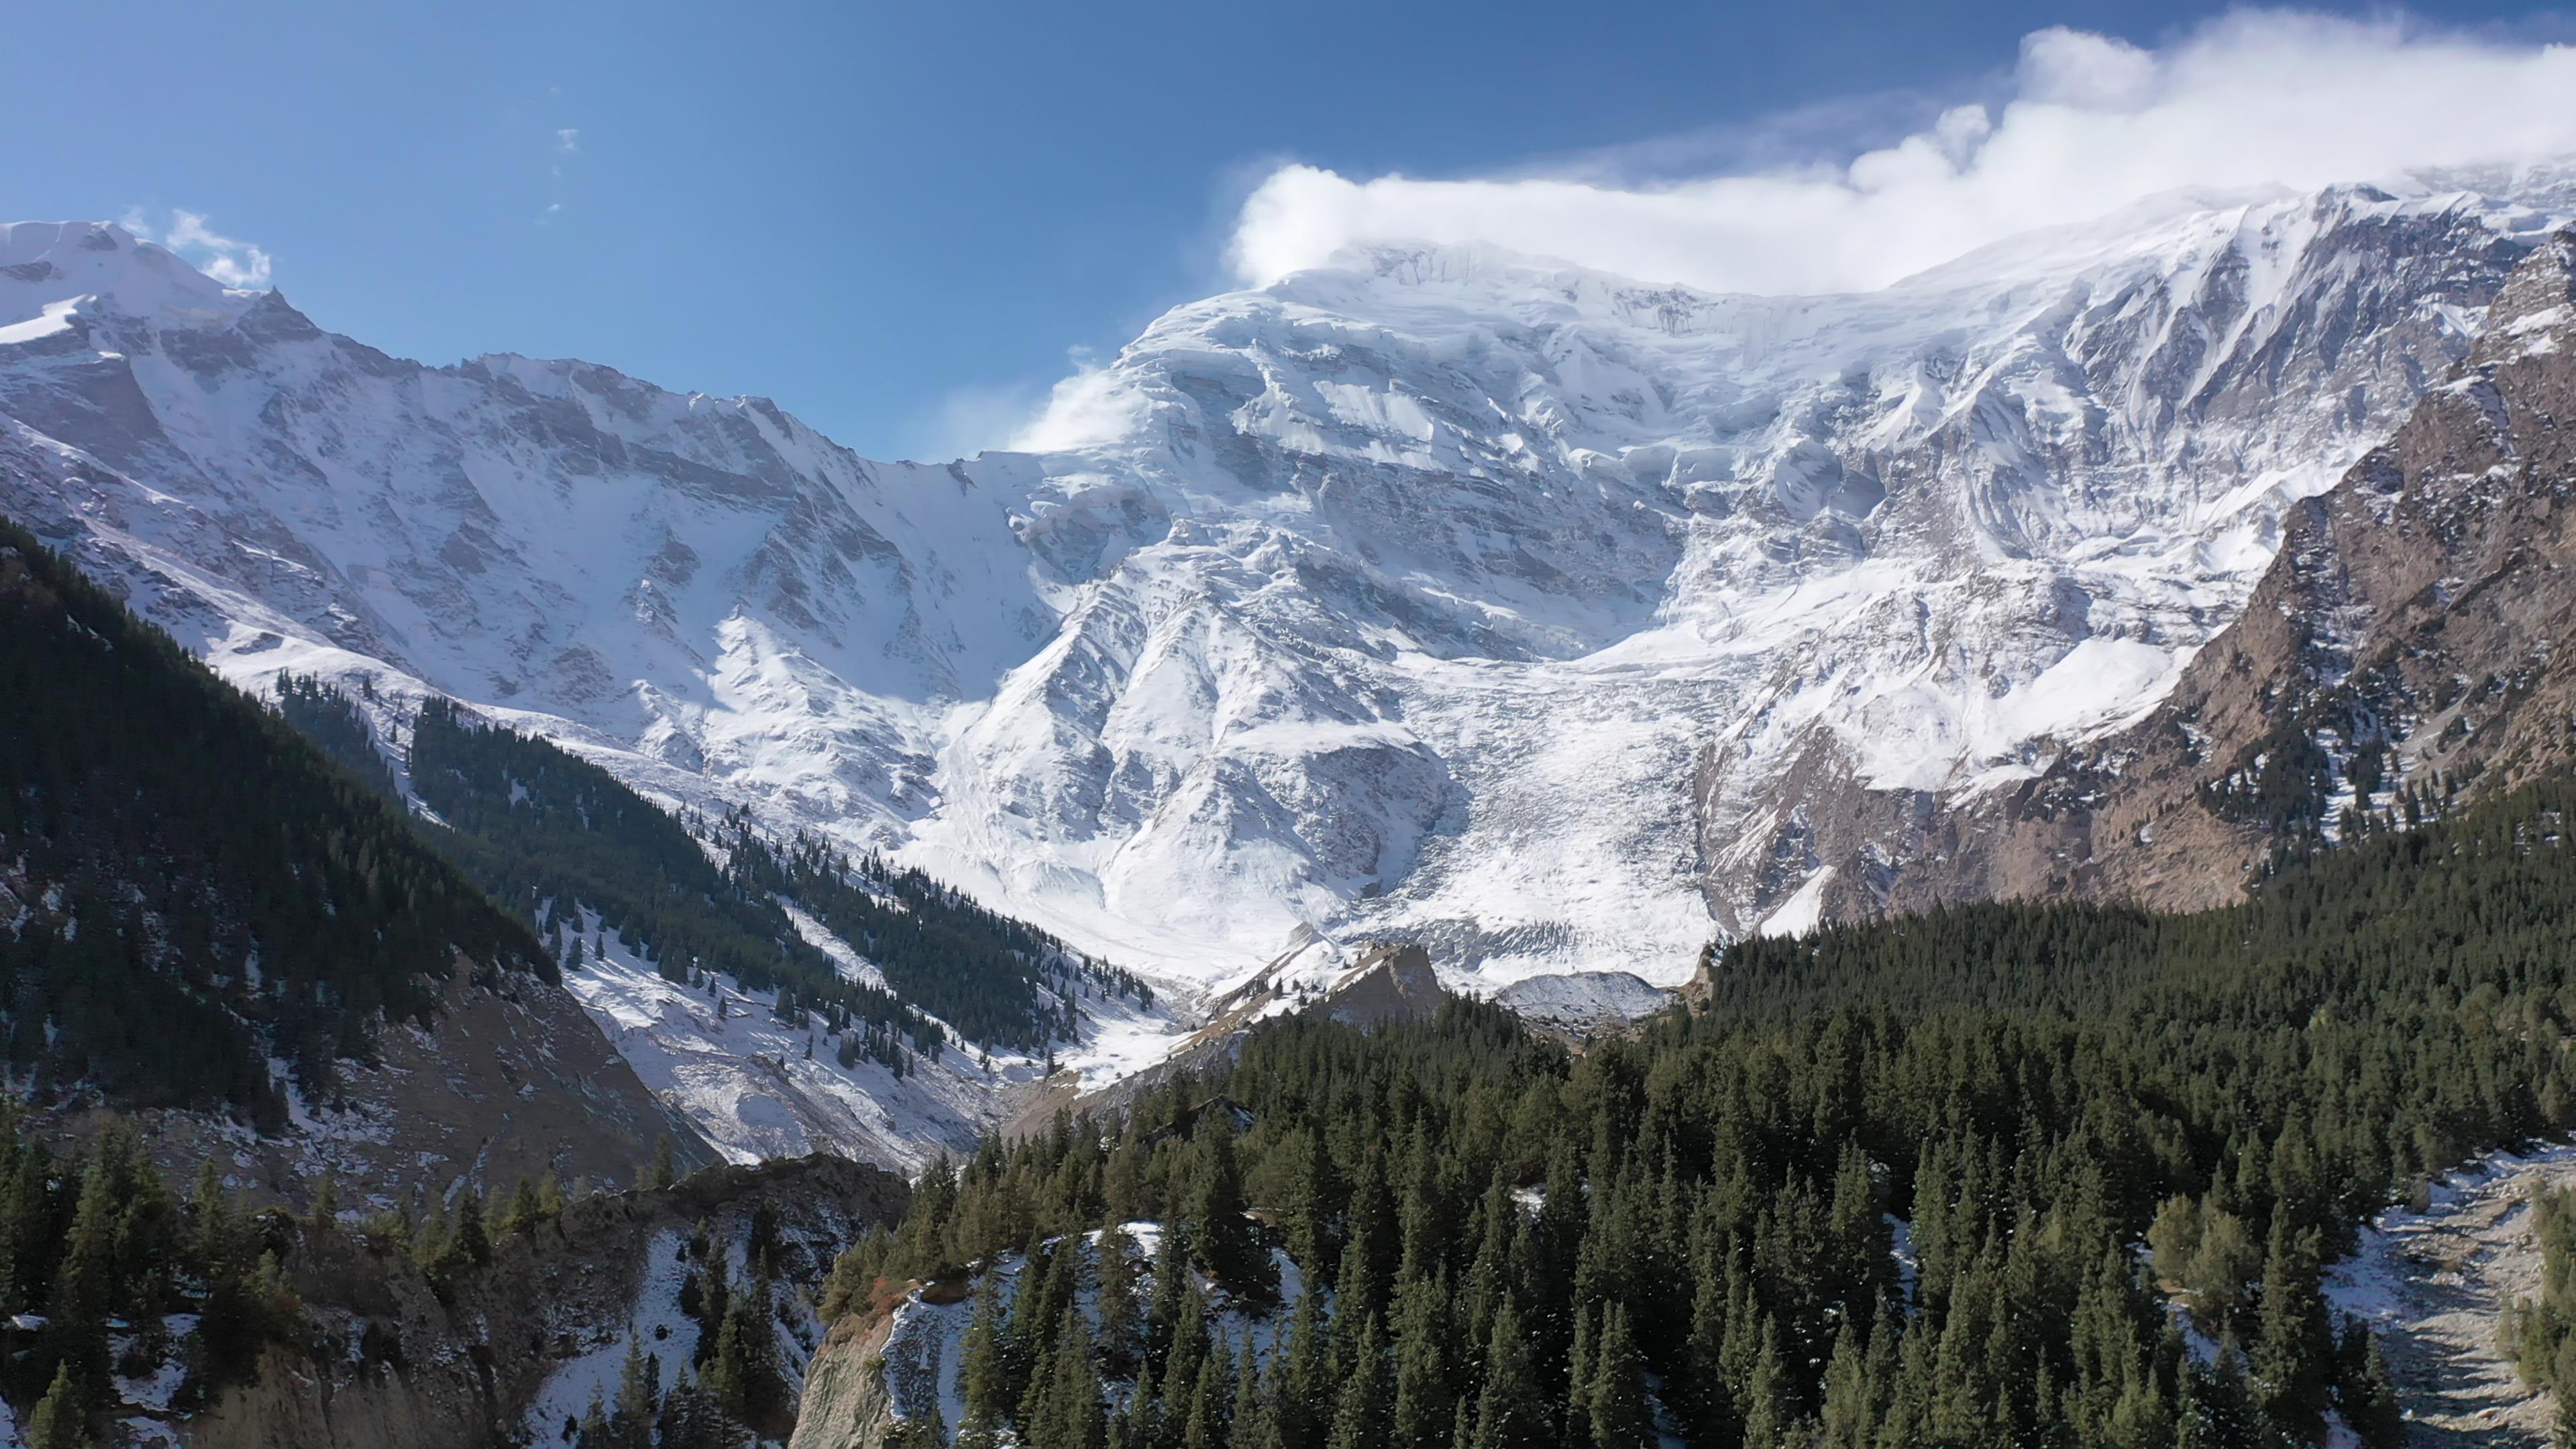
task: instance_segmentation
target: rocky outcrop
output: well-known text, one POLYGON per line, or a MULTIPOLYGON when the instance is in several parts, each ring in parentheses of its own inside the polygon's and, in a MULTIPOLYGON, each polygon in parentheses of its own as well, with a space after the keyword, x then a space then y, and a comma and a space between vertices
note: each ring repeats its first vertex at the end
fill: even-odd
POLYGON ((1441 986, 1428 951, 1416 944, 1396 943, 1365 948, 1346 966, 1319 967, 1314 956, 1330 947, 1307 931, 1289 951, 1211 1004, 1208 1022, 1174 1046, 1162 1060, 1103 1085, 1087 1088, 1075 1074, 1065 1073, 1038 1083, 1024 1095, 1004 1129, 1007 1136, 1021 1137, 1048 1129, 1060 1112, 1076 1116, 1113 1114, 1176 1078, 1200 1072, 1234 1057, 1245 1035, 1259 1022, 1283 1014, 1322 1015, 1349 1025, 1371 1026, 1399 1020, 1421 1021, 1434 1017, 1449 993, 1441 986))
POLYGON ((869 1317, 853 1313, 832 1326, 808 1367, 805 1392, 788 1449, 881 1449, 896 1421, 883 1379, 882 1353, 895 1323, 891 1313, 869 1317))

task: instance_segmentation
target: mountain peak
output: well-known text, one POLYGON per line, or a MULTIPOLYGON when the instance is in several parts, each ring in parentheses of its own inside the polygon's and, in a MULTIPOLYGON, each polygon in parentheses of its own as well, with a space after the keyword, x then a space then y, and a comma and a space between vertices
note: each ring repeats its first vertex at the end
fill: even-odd
POLYGON ((0 222, 0 328, 15 334, 32 325, 40 333, 60 329, 84 299, 95 299, 103 311, 139 318, 166 327, 203 328, 228 325, 249 309, 264 293, 225 287, 164 246, 139 238, 121 225, 98 222, 0 222))

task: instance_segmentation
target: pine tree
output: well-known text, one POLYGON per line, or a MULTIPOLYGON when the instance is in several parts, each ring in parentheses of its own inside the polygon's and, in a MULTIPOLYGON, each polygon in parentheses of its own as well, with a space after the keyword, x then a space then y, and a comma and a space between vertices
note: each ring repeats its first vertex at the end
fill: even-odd
POLYGON ((1341 1391, 1337 1397, 1326 1449, 1380 1449, 1389 1442, 1392 1431, 1392 1396, 1383 1332, 1375 1316, 1369 1317, 1354 1338, 1351 1360, 1344 1368, 1341 1391))
POLYGON ((1493 1318, 1485 1356, 1486 1370, 1474 1417, 1472 1449, 1536 1449, 1547 1442, 1545 1402, 1538 1389, 1535 1367, 1530 1360, 1519 1314, 1507 1294, 1493 1318))
POLYGON ((1005 1322, 999 1289, 999 1273, 988 1268, 978 1283, 969 1324, 963 1339, 959 1381, 963 1410, 957 1442, 961 1449, 978 1449, 996 1442, 1011 1402, 1004 1344, 1005 1322))
POLYGON ((622 1365, 614 1408, 609 1423, 611 1437, 616 1449, 652 1449, 652 1428, 660 1407, 657 1363, 643 1351, 641 1331, 630 1328, 627 1353, 622 1365))
POLYGON ((1107 1425, 1101 1379, 1088 1327, 1079 1311, 1068 1308, 1059 1326, 1041 1391, 1024 1427, 1028 1449, 1105 1449, 1107 1425))
MULTIPOLYGON (((2347 1344, 2358 1343, 2358 1353, 2346 1350, 2345 1361, 2359 1360, 2346 1375, 2338 1400, 2343 1418, 2367 1449, 2394 1449, 2403 1444, 2407 1428, 2391 1370, 2377 1336, 2356 1319, 2347 1327, 2347 1344)), ((2576 1395, 2560 1395, 2561 1439, 2565 1440, 2571 1401, 2576 1403, 2576 1395)))
POLYGON ((2328 1345, 2324 1306, 2316 1291, 2320 1274, 2318 1232, 2293 1227, 2286 1212, 2276 1212, 2265 1262, 2254 1367, 2258 1405, 2275 1423, 2305 1434, 2319 1427, 2328 1345))
POLYGON ((80 1389, 71 1364, 65 1363, 57 1369, 48 1389, 38 1403, 29 1422, 28 1443, 31 1449, 89 1449, 93 1442, 89 1432, 87 1397, 80 1389))
POLYGON ((1214 1340, 1209 1351, 1201 1357, 1195 1379, 1188 1390, 1182 1440, 1183 1449, 1222 1449, 1228 1443, 1232 1419, 1235 1367, 1230 1350, 1221 1337, 1214 1340))
POLYGON ((119 1211, 118 1183, 109 1151, 102 1150, 82 1176, 80 1194, 49 1304, 45 1344, 57 1361, 71 1369, 73 1381, 84 1386, 105 1384, 109 1365, 108 1320, 117 1308, 115 1227, 119 1211))
POLYGON ((1395 1389, 1393 1412, 1394 1444, 1412 1449, 1442 1449, 1455 1428, 1455 1405, 1451 1395, 1446 1351, 1448 1294, 1445 1273, 1438 1279, 1411 1278, 1399 1291, 1399 1321, 1396 1336, 1395 1389))
POLYGON ((1766 1315, 1762 1323, 1760 1352, 1744 1395, 1744 1449, 1788 1449, 1794 1442, 1795 1413, 1788 1397, 1789 1386, 1776 1321, 1766 1315))
POLYGON ((1288 1337, 1280 1368, 1281 1390, 1277 1397, 1281 1439, 1292 1449, 1306 1449, 1320 1442, 1331 1421, 1331 1407, 1334 1403, 1332 1358, 1334 1330, 1324 1306, 1324 1288, 1320 1277, 1307 1277, 1288 1327, 1288 1337))
POLYGON ((1187 1214, 1189 1239, 1194 1256, 1213 1278, 1249 1304, 1266 1305, 1276 1302, 1278 1291, 1277 1271, 1258 1226, 1247 1213, 1231 1120, 1224 1110, 1203 1111, 1197 1136, 1204 1159, 1187 1214))
POLYGON ((1596 1449, 1639 1449, 1654 1442, 1651 1415, 1646 1403, 1641 1363, 1631 1333, 1629 1316, 1623 1305, 1613 1304, 1607 1309, 1598 1342, 1594 1347, 1589 1402, 1589 1439, 1596 1449))
POLYGON ((1096 1276, 1095 1309, 1099 1324, 1098 1349, 1105 1371, 1116 1377, 1134 1372, 1141 1346, 1136 1267, 1132 1257, 1133 1241, 1121 1225, 1113 1224, 1101 1230, 1097 1242, 1098 1267, 1096 1276))
POLYGON ((452 1284, 466 1273, 488 1263, 492 1246, 486 1232, 481 1195, 468 1186, 458 1193, 453 1226, 431 1266, 432 1275, 443 1283, 452 1284))
POLYGON ((535 1185, 523 1175, 515 1183, 509 1207, 502 1221, 501 1228, 503 1236, 516 1236, 533 1232, 544 1217, 535 1185))
POLYGON ((1848 1317, 1841 1323, 1824 1378, 1821 1396, 1821 1432, 1824 1449, 1869 1449, 1879 1420, 1865 1348, 1848 1317))

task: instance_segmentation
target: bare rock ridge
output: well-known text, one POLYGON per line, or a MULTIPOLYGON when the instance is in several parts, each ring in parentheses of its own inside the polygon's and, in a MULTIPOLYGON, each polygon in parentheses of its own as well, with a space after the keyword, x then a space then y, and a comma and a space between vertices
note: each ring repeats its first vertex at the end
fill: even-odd
POLYGON ((1963 826, 1959 870, 1890 892, 1888 908, 1991 895, 2073 894, 2189 909, 2233 899, 2274 849, 2437 812, 2456 800, 2496 792, 2576 760, 2576 511, 2576 233, 2561 231, 2533 249, 2492 304, 2481 341, 2387 441, 2364 456, 2334 488, 2290 511, 2281 548, 2241 617, 2191 660, 2169 697, 2137 725, 2093 743, 1963 826))

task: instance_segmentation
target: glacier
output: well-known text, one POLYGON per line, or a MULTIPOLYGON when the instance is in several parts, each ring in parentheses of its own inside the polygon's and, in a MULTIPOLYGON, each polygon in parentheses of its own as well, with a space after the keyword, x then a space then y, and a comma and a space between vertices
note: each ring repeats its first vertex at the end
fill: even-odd
POLYGON ((373 685, 388 713, 434 692, 558 740, 659 798, 881 849, 1130 968, 1214 994, 1300 941, 1417 940, 1468 989, 1581 970, 1679 983, 1709 940, 1870 911, 1901 889, 1941 890, 1958 807, 2033 776, 2068 745, 2138 720, 2243 603, 2276 546, 2282 509, 2329 486, 2467 347, 2512 261, 2576 210, 2576 171, 2561 165, 2327 188, 2162 196, 2089 224, 2012 239, 1873 293, 1807 297, 1718 296, 1476 246, 1369 246, 1273 284, 1179 306, 1058 398, 1023 450, 930 464, 865 460, 764 400, 671 392, 589 363, 499 355, 428 367, 321 329, 276 294, 229 291, 113 225, 21 223, 0 230, 0 507, 68 550, 230 679, 259 690, 284 668, 373 685))

